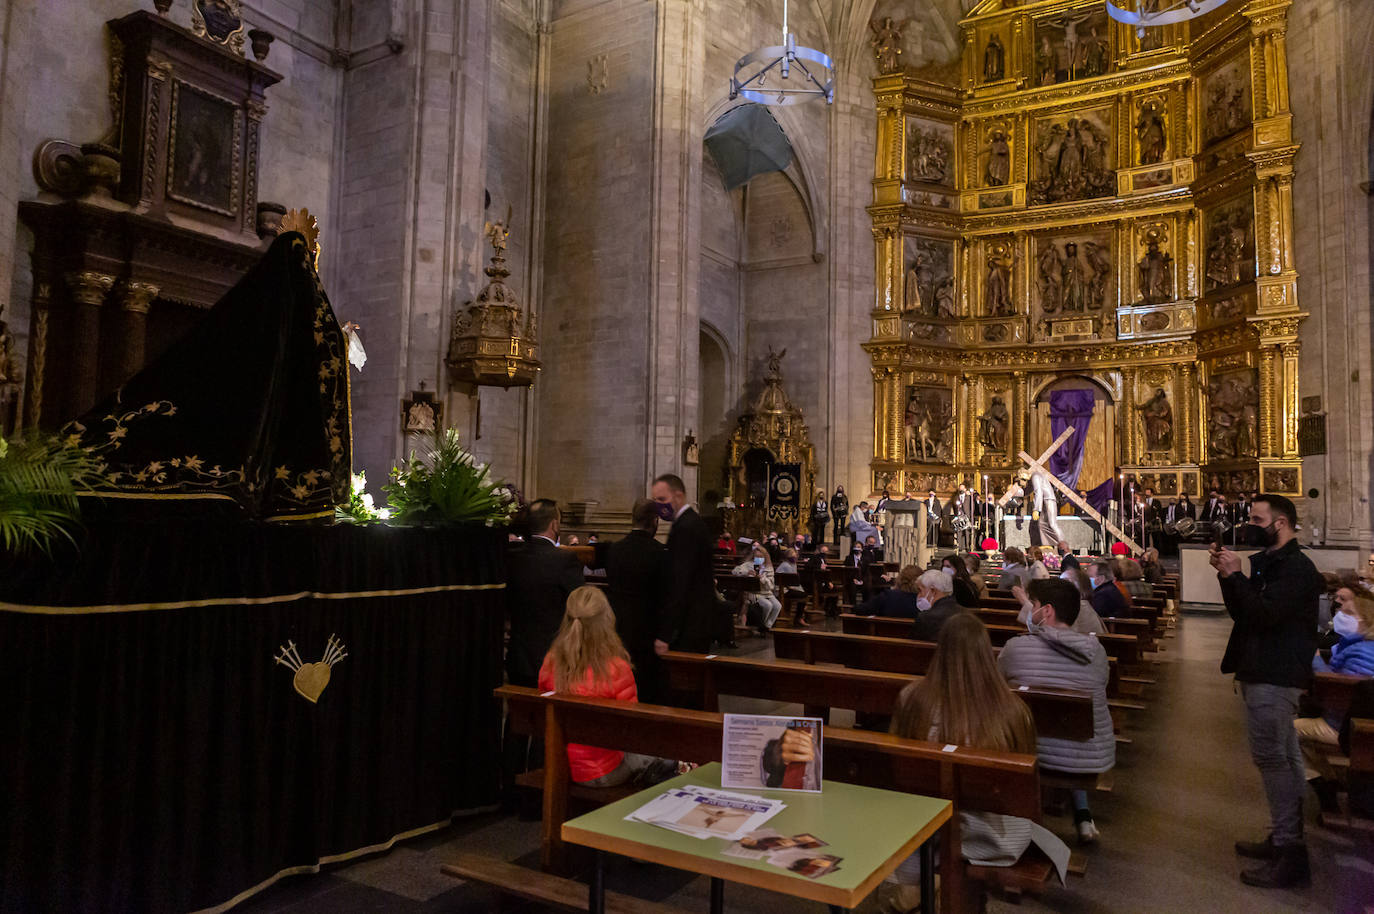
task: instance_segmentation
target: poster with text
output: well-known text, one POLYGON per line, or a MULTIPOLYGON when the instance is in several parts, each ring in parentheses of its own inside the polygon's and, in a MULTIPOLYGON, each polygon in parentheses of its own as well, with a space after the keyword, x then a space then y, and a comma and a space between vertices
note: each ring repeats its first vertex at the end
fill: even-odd
POLYGON ((725 714, 722 753, 722 788, 765 788, 820 792, 822 783, 822 721, 818 718, 725 714))

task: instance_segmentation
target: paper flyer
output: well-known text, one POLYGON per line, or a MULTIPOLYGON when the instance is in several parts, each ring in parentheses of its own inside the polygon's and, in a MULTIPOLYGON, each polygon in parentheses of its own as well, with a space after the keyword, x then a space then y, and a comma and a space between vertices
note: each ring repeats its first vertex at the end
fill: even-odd
POLYGON ((722 788, 776 789, 820 792, 822 781, 822 721, 817 718, 725 714, 724 719, 722 754, 722 788))
POLYGON ((786 806, 781 801, 695 786, 688 786, 680 789, 667 791, 627 816, 627 820, 644 822, 699 838, 714 837, 734 841, 756 830, 786 806))
POLYGON ((805 833, 788 836, 771 829, 760 829, 743 836, 720 853, 725 856, 751 860, 766 860, 769 864, 812 879, 837 871, 842 858, 826 853, 822 849, 829 845, 813 834, 805 833))

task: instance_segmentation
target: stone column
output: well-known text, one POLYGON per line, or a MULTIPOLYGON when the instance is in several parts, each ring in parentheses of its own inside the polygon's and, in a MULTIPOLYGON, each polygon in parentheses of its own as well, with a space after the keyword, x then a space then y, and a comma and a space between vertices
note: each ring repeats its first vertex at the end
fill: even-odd
POLYGON ((1122 370, 1123 390, 1121 405, 1122 424, 1121 429, 1121 461, 1123 465, 1134 465, 1138 462, 1137 432, 1139 420, 1135 408, 1135 397, 1137 382, 1137 370, 1132 367, 1122 370))
POLYGON ((101 308, 115 281, 115 276, 94 271, 68 272, 66 279, 73 304, 71 363, 69 370, 70 383, 66 411, 72 416, 79 415, 94 405, 98 394, 100 342, 100 320, 101 308))
POLYGON ((152 302, 158 295, 159 288, 152 284, 140 282, 127 282, 121 286, 119 294, 122 316, 122 326, 119 369, 117 383, 122 384, 144 367, 146 350, 146 318, 152 302))
POLYGON ((1278 369, 1277 362, 1278 346, 1263 346, 1259 351, 1260 362, 1259 371, 1260 414, 1259 457, 1278 457, 1281 428, 1281 417, 1278 408, 1282 398, 1282 376, 1278 369))
POLYGON ((1028 451, 1029 404, 1028 399, 1028 380, 1024 371, 1013 371, 1013 419, 1014 425, 1012 462, 1013 466, 1019 466, 1020 462, 1015 455, 1023 450, 1028 451))
POLYGON ((1282 394, 1280 407, 1282 414, 1283 432, 1281 446, 1281 456, 1288 459, 1298 459, 1299 366, 1300 343, 1293 341, 1283 344, 1280 348, 1282 355, 1282 394))
POLYGON ((888 411, 889 447, 888 459, 899 463, 905 460, 904 411, 902 375, 898 369, 890 369, 888 411))
POLYGON ((1180 391, 1179 408, 1180 415, 1178 425, 1180 432, 1177 449, 1181 463, 1198 463, 1196 449, 1196 435, 1197 423, 1195 412, 1197 401, 1195 386, 1195 365, 1191 362, 1186 362, 1180 365, 1180 374, 1179 387, 1180 391))
POLYGON ((42 272, 35 265, 33 287, 31 298, 31 321, 27 370, 28 400, 24 413, 25 424, 29 427, 36 427, 41 420, 43 404, 43 391, 46 375, 46 360, 48 340, 49 309, 52 292, 52 282, 46 272, 42 272))

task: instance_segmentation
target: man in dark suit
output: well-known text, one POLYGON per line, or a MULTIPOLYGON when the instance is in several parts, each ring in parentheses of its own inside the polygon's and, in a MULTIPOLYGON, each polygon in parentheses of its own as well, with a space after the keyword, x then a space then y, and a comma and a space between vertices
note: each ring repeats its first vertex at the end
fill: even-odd
POLYGON ((506 605, 510 626, 510 639, 505 662, 510 684, 533 687, 537 685, 538 671, 562 621, 568 597, 574 589, 584 584, 583 564, 573 552, 558 549, 557 541, 562 517, 555 501, 540 498, 530 505, 528 514, 530 534, 522 545, 511 553, 506 605))
POLYGON ((607 556, 608 596, 616 618, 616 628, 629 653, 634 666, 639 700, 648 703, 661 703, 665 692, 660 661, 654 649, 654 641, 660 627, 660 612, 665 600, 667 549, 654 538, 659 524, 655 502, 640 498, 632 509, 633 528, 627 536, 611 544, 607 556))
POLYGON ((714 631, 719 627, 719 608, 715 593, 711 536, 704 522, 687 501, 684 483, 677 475, 665 474, 655 480, 651 491, 659 519, 673 522, 668 541, 669 584, 665 599, 666 604, 654 646, 658 653, 671 649, 700 653, 709 652, 714 631))
MULTIPOLYGON (((583 566, 574 552, 559 549, 557 545, 561 522, 560 512, 555 501, 539 498, 528 507, 528 535, 509 554, 506 606, 510 629, 506 658, 507 679, 511 685, 536 687, 539 669, 564 617, 567 599, 573 590, 584 584, 583 566)), ((506 731, 503 740, 502 780, 507 806, 513 809, 516 798, 514 783, 515 775, 539 764, 542 759, 541 742, 506 731)))
POLYGON ((1218 493, 1216 489, 1211 489, 1198 517, 1202 523, 1208 523, 1213 521, 1220 502, 1218 493))

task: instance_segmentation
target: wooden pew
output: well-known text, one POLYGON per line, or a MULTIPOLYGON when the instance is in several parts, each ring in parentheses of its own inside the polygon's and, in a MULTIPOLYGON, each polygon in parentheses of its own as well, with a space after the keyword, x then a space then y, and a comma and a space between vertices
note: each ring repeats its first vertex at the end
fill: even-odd
MULTIPOLYGON (((507 685, 494 690, 507 704, 508 724, 516 733, 544 736, 546 766, 539 774, 543 797, 543 820, 541 826, 541 861, 546 870, 560 864, 563 855, 562 826, 567 817, 567 801, 577 787, 570 782, 566 751, 567 743, 587 744, 701 763, 721 760, 722 714, 590 698, 541 694, 538 690, 507 685)), ((832 729, 825 734, 825 777, 831 780, 950 799, 955 812, 945 829, 946 847, 959 845, 959 810, 985 811, 1040 820, 1041 804, 1038 764, 1034 755, 982 751, 960 747, 947 752, 941 745, 859 730, 832 729)), ((1052 877, 1052 864, 1034 849, 1013 867, 942 866, 941 911, 953 914, 969 910, 965 889, 967 879, 995 882, 1014 891, 1037 891, 1052 877)), ((595 788, 593 798, 604 804, 624 797, 628 791, 595 788)))
MULTIPOLYGON (((774 653, 778 659, 793 660, 809 664, 826 663, 854 668, 914 675, 925 675, 936 648, 934 643, 897 638, 828 632, 786 630, 774 629, 773 634, 774 653)), ((1123 694, 1123 680, 1116 661, 1109 658, 1109 677, 1107 691, 1110 707, 1116 712, 1144 710, 1144 705, 1123 700, 1131 694, 1123 694)), ((1130 742, 1120 736, 1118 742, 1130 742)), ((994 655, 1000 650, 993 647, 994 655)))
MULTIPOLYGON (((895 638, 910 637, 913 622, 904 619, 887 617, 870 617, 851 614, 841 614, 842 629, 845 633, 895 638)), ((1108 633, 1097 637, 1110 657, 1114 659, 1124 668, 1133 669, 1141 663, 1142 655, 1139 640, 1132 635, 1117 635, 1108 633)), ((973 610, 984 622, 993 645, 1000 648, 1012 638, 1027 632, 1023 625, 989 621, 981 611, 973 610)))
MULTIPOLYGON (((671 692, 693 695, 693 706, 708 711, 719 710, 719 695, 726 694, 803 705, 807 716, 820 716, 828 723, 831 708, 841 708, 869 714, 891 715, 901 690, 914 680, 905 674, 815 666, 789 661, 762 661, 670 651, 663 655, 671 692)), ((1062 690, 1027 689, 1014 691, 1031 709, 1039 735, 1086 741, 1093 735, 1092 701, 1090 695, 1062 690)))
POLYGON ((1352 699, 1355 685, 1369 677, 1365 677, 1326 672, 1315 672, 1309 693, 1312 700, 1324 710, 1343 715, 1348 711, 1352 699))

